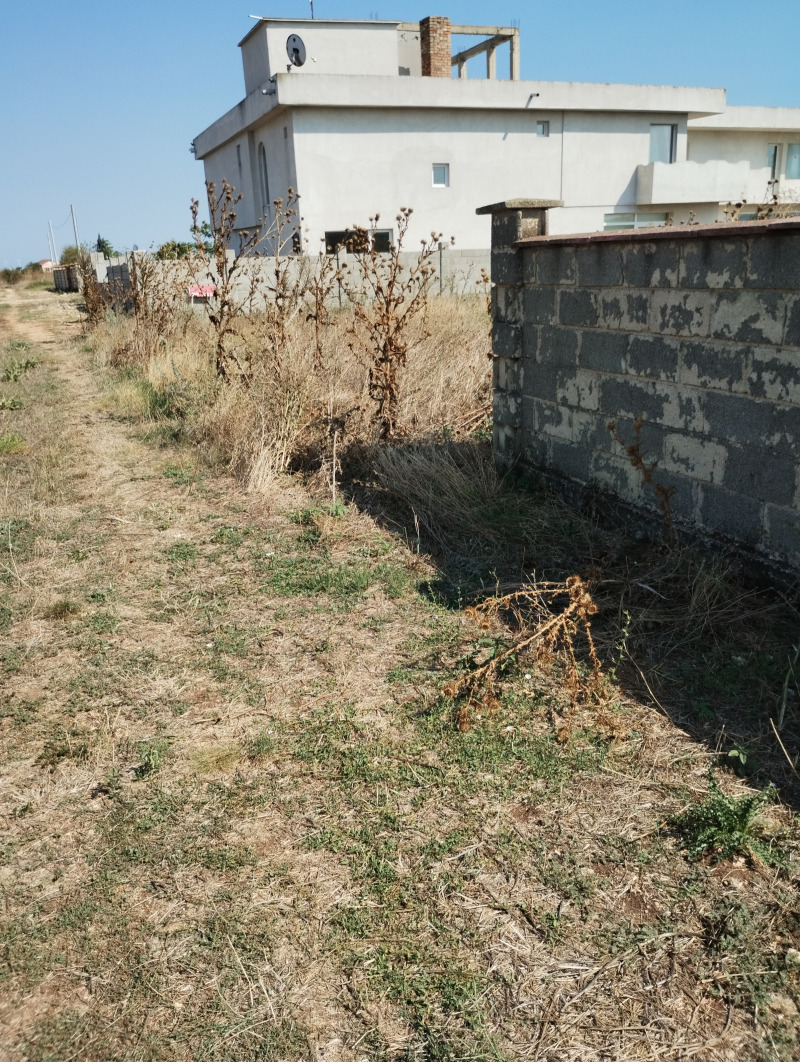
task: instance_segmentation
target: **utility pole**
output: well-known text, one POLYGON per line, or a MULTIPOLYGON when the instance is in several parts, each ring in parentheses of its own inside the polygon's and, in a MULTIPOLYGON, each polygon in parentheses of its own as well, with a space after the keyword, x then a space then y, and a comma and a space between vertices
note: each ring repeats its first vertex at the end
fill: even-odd
POLYGON ((77 223, 74 208, 71 204, 71 213, 73 225, 75 240, 76 249, 80 250, 80 243, 79 239, 77 223))
POLYGON ((49 243, 51 251, 52 261, 57 264, 58 263, 58 259, 52 225, 52 221, 48 220, 48 227, 49 243))

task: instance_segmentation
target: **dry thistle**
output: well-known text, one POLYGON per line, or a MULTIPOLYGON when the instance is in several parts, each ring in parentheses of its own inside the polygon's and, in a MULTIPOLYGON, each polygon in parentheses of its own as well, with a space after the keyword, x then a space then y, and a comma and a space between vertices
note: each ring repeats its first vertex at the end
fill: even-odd
MULTIPOLYGON (((347 294, 353 304, 354 318, 350 331, 352 349, 360 348, 370 359, 368 391, 376 406, 374 419, 381 438, 388 439, 396 435, 399 400, 398 370, 405 365, 409 344, 409 326, 420 315, 424 316, 435 271, 430 261, 437 252, 441 234, 432 233, 429 240, 423 242, 415 261, 407 269, 401 262, 402 249, 413 210, 402 206, 397 217, 397 240, 386 253, 377 251, 369 230, 355 226, 351 247, 357 263, 359 284, 347 281, 347 294)), ((376 227, 378 219, 377 214, 370 219, 370 230, 376 227)))
POLYGON ((602 673, 591 632, 590 618, 598 611, 586 584, 578 575, 572 575, 563 583, 532 584, 512 593, 491 598, 465 611, 484 630, 501 623, 517 632, 509 644, 486 661, 447 685, 444 690, 445 695, 460 701, 455 717, 458 729, 464 731, 470 729, 472 710, 478 707, 491 711, 498 707, 497 688, 499 679, 506 665, 521 653, 535 649, 537 662, 546 666, 559 654, 566 662, 564 685, 570 700, 570 715, 558 728, 558 740, 566 740, 571 730, 573 716, 578 704, 592 701, 600 690, 602 673), (591 671, 588 680, 582 677, 575 652, 574 637, 581 633, 585 639, 591 671), (560 612, 553 609, 566 594, 567 600, 560 612))

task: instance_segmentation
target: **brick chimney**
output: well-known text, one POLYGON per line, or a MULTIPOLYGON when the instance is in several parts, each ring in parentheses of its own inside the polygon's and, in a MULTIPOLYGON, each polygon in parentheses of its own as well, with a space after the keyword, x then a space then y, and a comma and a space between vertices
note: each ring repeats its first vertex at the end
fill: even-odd
POLYGON ((430 16, 420 21, 421 71, 423 76, 451 78, 451 42, 450 19, 445 17, 430 16))

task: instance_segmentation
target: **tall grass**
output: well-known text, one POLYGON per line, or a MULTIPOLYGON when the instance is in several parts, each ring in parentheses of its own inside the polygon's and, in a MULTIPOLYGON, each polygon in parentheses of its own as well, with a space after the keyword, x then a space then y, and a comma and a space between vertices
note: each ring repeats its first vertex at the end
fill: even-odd
MULTIPOLYGON (((251 491, 264 489, 276 476, 294 467, 333 476, 333 434, 337 436, 339 457, 351 445, 372 443, 378 436, 369 398, 370 355, 352 343, 353 307, 329 311, 323 328, 307 313, 296 313, 285 328, 285 340, 279 347, 269 341, 270 317, 267 313, 246 313, 237 322, 237 344, 248 353, 248 377, 222 382, 215 370, 215 332, 199 313, 178 306, 144 343, 140 340, 142 324, 134 315, 109 312, 89 337, 97 363, 119 370, 109 398, 121 417, 149 420, 167 416, 180 416, 187 438, 210 447, 251 491)), ((486 425, 490 410, 490 364, 486 356, 487 324, 483 299, 478 296, 430 299, 424 314, 410 324, 407 363, 398 370, 397 435, 404 440, 465 437, 486 425)))

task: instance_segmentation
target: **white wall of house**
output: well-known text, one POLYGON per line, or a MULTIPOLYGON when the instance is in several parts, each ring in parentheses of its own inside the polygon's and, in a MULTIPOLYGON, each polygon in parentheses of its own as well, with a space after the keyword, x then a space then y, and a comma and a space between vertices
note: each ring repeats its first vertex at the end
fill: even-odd
POLYGON ((781 108, 725 108, 725 90, 688 87, 450 79, 418 76, 419 35, 395 22, 268 20, 257 23, 241 44, 248 96, 195 139, 197 155, 204 160, 207 178, 219 185, 223 176, 244 194, 239 209, 239 226, 251 227, 265 214, 258 151, 265 145, 269 205, 293 188, 300 192, 304 244, 314 252, 327 232, 344 230, 380 214, 379 227, 393 229, 400 206, 414 208, 407 247, 414 247, 436 230, 465 250, 490 246, 489 218, 474 215, 478 206, 508 198, 563 200, 565 207, 549 211, 549 223, 553 234, 601 230, 610 215, 623 214, 638 226, 655 223, 718 220, 727 200, 764 201, 768 196, 767 145, 779 143, 778 173, 781 193, 800 200, 800 180, 786 177, 787 145, 800 142, 800 110, 781 108), (676 132, 673 162, 650 162, 651 125, 674 125, 676 132), (300 34, 307 48, 304 66, 287 71, 286 40, 291 33, 300 34), (434 186, 433 166, 449 167, 447 187, 434 186), (537 135, 537 123, 549 122, 549 136, 537 135), (406 59, 412 76, 397 76, 406 59))
POLYGON ((349 74, 398 76, 398 22, 355 22, 320 20, 281 20, 259 22, 241 43, 246 92, 250 93, 260 87, 273 75, 285 72, 290 64, 287 49, 287 38, 293 34, 300 36, 306 48, 306 60, 302 67, 291 68, 293 75, 303 77, 321 74, 349 74))

